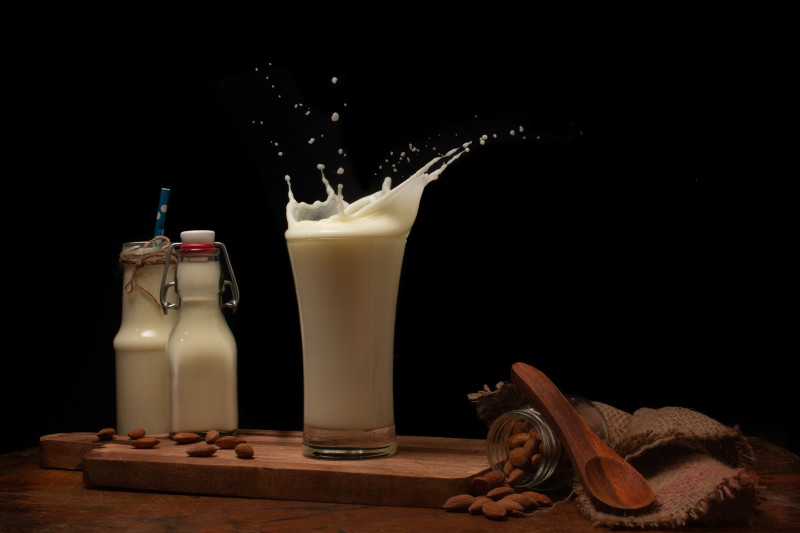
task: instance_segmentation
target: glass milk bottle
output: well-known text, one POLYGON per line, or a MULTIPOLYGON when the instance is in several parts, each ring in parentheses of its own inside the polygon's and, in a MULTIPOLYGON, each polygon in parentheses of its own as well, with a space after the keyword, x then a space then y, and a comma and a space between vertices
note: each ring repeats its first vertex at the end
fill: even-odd
POLYGON ((235 310, 238 303, 238 289, 226 249, 222 243, 215 241, 214 231, 182 231, 180 243, 173 243, 167 253, 168 258, 174 250, 177 257, 177 268, 174 283, 167 282, 168 272, 164 269, 161 288, 161 302, 165 314, 171 309, 179 309, 177 321, 167 342, 171 395, 171 412, 170 435, 182 432, 204 433, 215 428, 222 434, 235 434, 238 424, 237 370, 237 345, 222 311, 223 307, 235 310), (169 287, 174 287, 178 296, 178 304, 171 304, 164 298, 169 287), (224 291, 229 286, 234 298, 223 304, 224 291), (221 261, 224 257, 231 281, 225 281, 221 261))
POLYGON ((166 352, 168 338, 177 317, 176 313, 165 316, 158 298, 163 272, 172 281, 175 273, 175 261, 165 262, 166 252, 171 242, 165 237, 159 237, 148 242, 124 242, 119 261, 123 267, 123 281, 121 323, 113 342, 115 353, 116 391, 116 429, 119 434, 124 435, 136 428, 143 428, 151 435, 167 435, 169 428, 170 405, 169 390, 169 367, 166 352))

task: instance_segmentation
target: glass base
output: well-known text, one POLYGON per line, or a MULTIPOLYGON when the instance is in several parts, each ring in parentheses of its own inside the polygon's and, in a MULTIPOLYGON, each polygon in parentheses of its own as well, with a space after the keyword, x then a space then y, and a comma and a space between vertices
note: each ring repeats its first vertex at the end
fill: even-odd
POLYGON ((317 428, 305 425, 303 431, 303 455, 310 458, 340 460, 354 460, 387 457, 395 454, 397 450, 395 426, 393 425, 371 430, 334 430, 317 428))

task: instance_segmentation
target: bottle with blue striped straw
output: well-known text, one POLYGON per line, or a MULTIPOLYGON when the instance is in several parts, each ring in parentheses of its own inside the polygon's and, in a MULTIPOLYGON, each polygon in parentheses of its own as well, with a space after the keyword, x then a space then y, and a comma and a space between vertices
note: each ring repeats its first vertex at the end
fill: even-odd
MULTIPOLYGON (((162 312, 159 294, 165 264, 166 252, 170 245, 169 239, 162 236, 148 241, 124 243, 119 259, 123 270, 122 291, 122 310, 120 327, 114 339, 116 382, 116 428, 118 434, 124 435, 136 428, 144 428, 148 435, 168 435, 170 417, 169 368, 166 347, 169 336, 177 319, 176 314, 166 315, 162 312)), ((174 279, 176 261, 172 260, 167 270, 168 278, 174 279)))

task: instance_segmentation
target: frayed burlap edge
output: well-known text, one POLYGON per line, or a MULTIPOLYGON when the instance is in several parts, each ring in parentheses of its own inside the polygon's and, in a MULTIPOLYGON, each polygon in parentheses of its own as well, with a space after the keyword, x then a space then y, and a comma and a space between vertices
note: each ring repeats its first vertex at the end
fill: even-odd
MULTIPOLYGON (((613 509, 597 510, 579 482, 575 479, 573 488, 579 511, 596 525, 608 527, 672 529, 695 523, 704 525, 745 523, 751 520, 760 501, 759 490, 755 475, 750 471, 755 461, 752 448, 738 427, 726 427, 711 419, 716 425, 710 435, 691 434, 676 428, 668 428, 659 432, 651 431, 629 434, 633 415, 609 405, 594 401, 595 405, 602 413, 608 425, 609 434, 608 445, 633 463, 638 463, 654 452, 658 455, 659 450, 673 450, 688 457, 698 453, 704 461, 715 461, 714 467, 728 468, 715 486, 689 504, 680 506, 667 515, 660 513, 658 500, 651 507, 629 515, 613 509)), ((474 404, 478 417, 489 426, 500 414, 529 404, 511 383, 499 381, 493 390, 485 384, 482 390, 468 395, 468 399, 474 404)), ((684 408, 666 408, 678 410, 681 416, 706 416, 684 408)), ((646 409, 634 412, 641 415, 646 409)))
MULTIPOLYGON (((646 475, 657 497, 651 507, 637 511, 622 511, 603 506, 589 496, 579 481, 575 480, 573 488, 579 512, 592 522, 595 526, 636 529, 652 528, 663 529, 675 529, 693 525, 715 526, 724 525, 745 525, 751 523, 760 502, 760 489, 755 478, 744 468, 736 469, 729 468, 701 451, 696 453, 683 451, 685 462, 693 462, 701 466, 694 468, 701 471, 713 470, 719 481, 710 485, 702 494, 696 494, 691 498, 670 498, 664 495, 669 491, 660 475, 646 475)), ((685 475, 686 464, 674 466, 675 471, 681 469, 685 475)), ((663 470, 669 475, 675 473, 668 467, 663 470)), ((674 476, 678 481, 683 482, 680 476, 674 476)))

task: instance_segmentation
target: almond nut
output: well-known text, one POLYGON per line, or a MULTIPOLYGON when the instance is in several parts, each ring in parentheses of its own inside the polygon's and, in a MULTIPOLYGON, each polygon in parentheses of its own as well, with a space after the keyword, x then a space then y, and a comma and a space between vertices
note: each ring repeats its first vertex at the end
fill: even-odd
POLYGON ((467 510, 470 514, 480 514, 482 511, 482 506, 487 502, 494 501, 484 495, 480 495, 482 496, 477 496, 467 510))
POLYGON ((531 455, 523 448, 513 448, 509 454, 509 459, 512 465, 516 468, 522 468, 528 465, 531 455))
POLYGON ((520 494, 527 498, 537 507, 548 507, 552 505, 552 500, 547 496, 543 494, 533 491, 525 491, 520 494))
POLYGON ((504 486, 497 487, 489 491, 486 496, 494 500, 498 500, 506 496, 515 492, 513 488, 507 485, 502 485, 504 486))
POLYGON ((97 438, 100 440, 112 440, 116 434, 116 428, 104 428, 97 432, 97 438))
POLYGON ((512 471, 508 476, 507 481, 508 484, 514 486, 522 482, 527 478, 528 474, 525 470, 517 468, 512 471))
POLYGON ((475 497, 469 494, 461 494, 449 497, 443 505, 443 509, 454 512, 466 512, 475 500, 475 497))
POLYGON ((244 438, 237 436, 223 436, 216 439, 215 444, 221 449, 233 449, 239 444, 247 442, 244 438))
POLYGON ((524 510, 524 506, 513 498, 510 498, 510 496, 514 496, 517 494, 511 494, 504 497, 497 502, 501 504, 510 512, 512 511, 523 512, 524 510))
POLYGON ((128 437, 133 440, 139 439, 143 437, 145 437, 146 433, 145 429, 141 428, 135 428, 128 433, 128 437))
POLYGON ((512 435, 509 439, 509 445, 508 443, 509 448, 515 448, 523 446, 526 442, 530 440, 529 434, 526 432, 519 433, 512 435))
POLYGON ((206 434, 205 438, 205 442, 209 444, 215 444, 216 440, 220 437, 220 432, 216 430, 209 430, 206 434))
POLYGON ((200 443, 194 444, 187 449, 187 455, 194 457, 208 457, 212 456, 216 452, 218 448, 214 445, 202 442, 200 443))
POLYGON ((500 471, 493 470, 481 476, 488 481, 490 488, 494 488, 501 485, 505 482, 506 477, 504 473, 500 471))
POLYGON ((131 445, 135 448, 144 449, 154 448, 160 444, 160 440, 158 438, 150 437, 141 437, 143 438, 138 438, 131 441, 131 445))
POLYGON ((489 481, 483 476, 478 476, 473 478, 470 485, 470 493, 475 496, 484 495, 491 489, 489 481))
POLYGON ((483 504, 482 509, 483 515, 487 518, 493 520, 500 520, 505 518, 508 511, 504 505, 495 501, 491 500, 483 504))
POLYGON ((513 501, 519 504, 522 510, 526 510, 530 508, 535 506, 531 499, 523 495, 524 494, 515 493, 514 494, 510 494, 502 498, 501 502, 513 501))
POLYGON ((188 432, 180 432, 182 433, 177 433, 172 436, 172 440, 178 444, 190 444, 198 442, 202 439, 199 434, 188 432))
POLYGON ((253 447, 249 444, 244 442, 237 445, 234 449, 235 453, 236 453, 237 457, 245 459, 252 458, 254 455, 254 451, 253 447))

